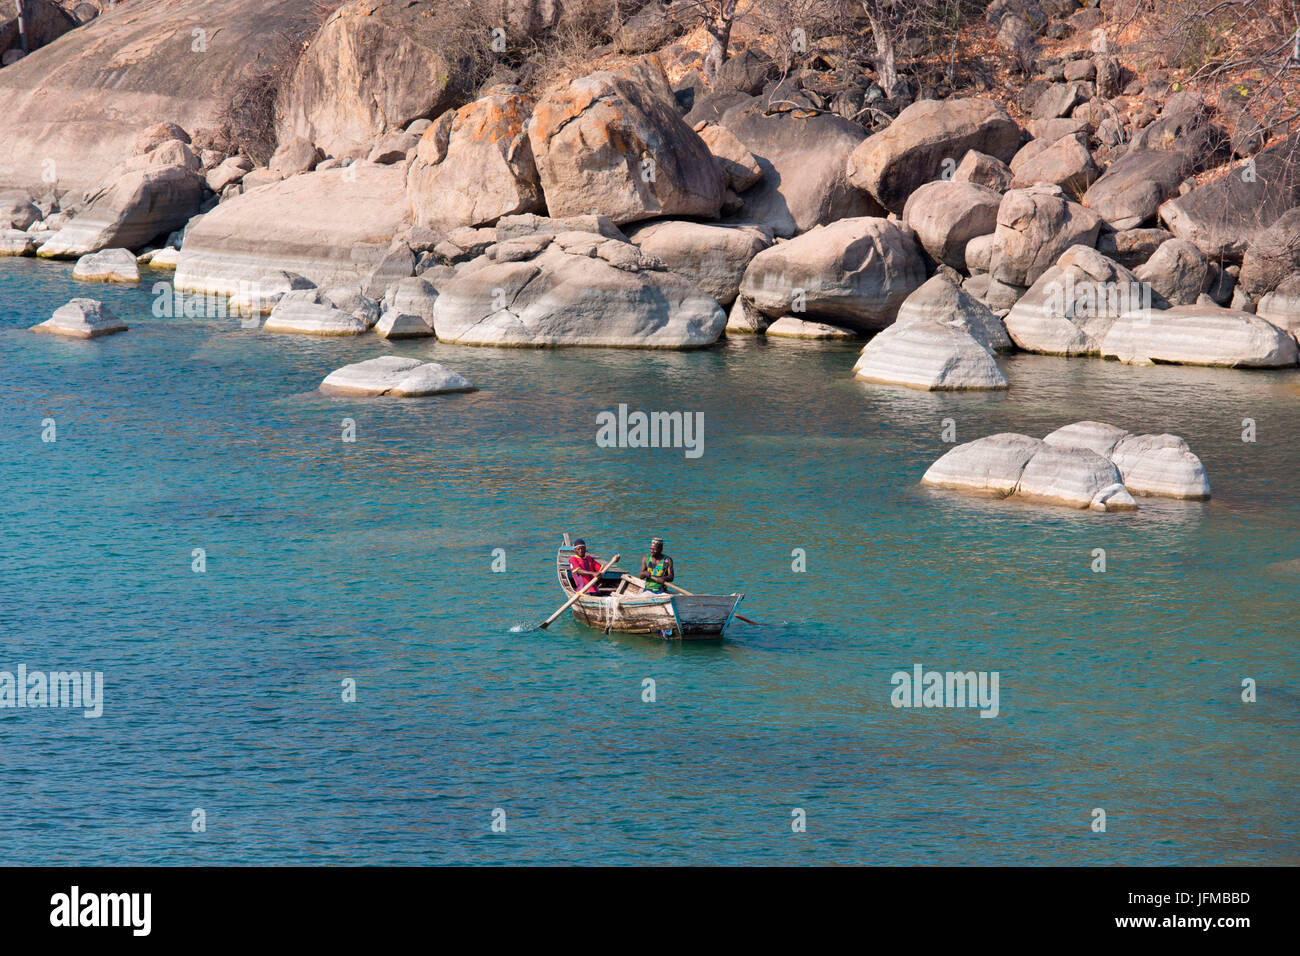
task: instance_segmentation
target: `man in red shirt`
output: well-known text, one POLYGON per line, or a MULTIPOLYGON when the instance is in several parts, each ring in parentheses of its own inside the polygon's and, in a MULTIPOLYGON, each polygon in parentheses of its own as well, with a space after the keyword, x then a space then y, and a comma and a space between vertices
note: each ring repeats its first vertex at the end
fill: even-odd
MULTIPOLYGON (((569 566, 576 588, 580 590, 591 580, 597 577, 600 567, 599 562, 592 556, 587 554, 585 540, 577 539, 574 544, 574 553, 570 559, 569 566)), ((584 593, 588 594, 596 594, 599 585, 598 583, 584 593)))

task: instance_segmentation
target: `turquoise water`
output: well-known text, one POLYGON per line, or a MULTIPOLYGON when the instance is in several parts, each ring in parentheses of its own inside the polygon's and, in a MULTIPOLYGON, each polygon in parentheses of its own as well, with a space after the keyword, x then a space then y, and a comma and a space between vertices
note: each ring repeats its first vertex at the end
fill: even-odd
POLYGON ((106 704, 99 720, 66 710, 0 710, 0 864, 535 863, 1211 864, 1300 862, 1296 745, 1300 722, 1297 613, 1300 609, 1300 374, 1186 369, 1022 356, 1003 361, 1013 388, 1003 395, 935 395, 853 382, 854 346, 742 341, 699 353, 503 350, 271 335, 222 319, 154 319, 148 289, 75 284, 66 265, 0 261, 0 482, 5 500, 0 668, 103 670, 106 704), (1136 516, 1104 516, 953 496, 919 486, 950 417, 960 442, 1004 429, 1040 434, 1083 417, 1185 436, 1206 465, 1216 497, 1207 504, 1144 499, 1136 516), (633 564, 651 535, 663 535, 687 589, 746 593, 740 611, 766 626, 733 625, 725 642, 684 646, 584 629, 566 616, 548 631, 511 632, 559 607, 553 552, 565 530, 633 564), (433 358, 468 376, 482 391, 425 400, 328 399, 314 390, 331 369, 388 351, 433 358), (597 448, 594 416, 615 406, 704 412, 705 452, 597 448), (891 707, 891 674, 913 667, 1000 672, 1000 713, 891 707), (78 343, 25 331, 78 293, 108 300, 132 325, 125 335, 78 343), (1259 682, 1257 703, 1240 702, 1244 677, 1259 682), (791 832, 792 808, 806 810, 807 832, 791 832), (791 572, 794 548, 807 550, 807 572, 791 572), (1090 831, 1095 807, 1107 811, 1107 832, 1090 831), (493 808, 505 809, 506 833, 491 832, 493 808), (1240 440, 1245 417, 1256 420, 1257 442, 1240 440), (1093 549, 1107 550, 1107 571, 1092 572, 1093 549), (356 442, 341 442, 342 419, 355 420, 356 442), (40 440, 45 418, 56 420, 57 442, 40 440), (193 548, 206 550, 206 572, 191 570, 193 548), (656 681, 656 701, 642 701, 643 679, 656 681), (345 679, 356 680, 356 702, 341 700, 345 679), (194 809, 206 813, 206 831, 191 832, 194 809))

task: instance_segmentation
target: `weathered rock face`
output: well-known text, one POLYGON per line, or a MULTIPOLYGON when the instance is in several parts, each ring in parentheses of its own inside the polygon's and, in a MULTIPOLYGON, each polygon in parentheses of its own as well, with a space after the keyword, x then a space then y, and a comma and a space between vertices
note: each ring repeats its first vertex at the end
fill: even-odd
POLYGON ((443 132, 439 123, 426 129, 408 174, 407 187, 414 223, 445 231, 464 226, 478 227, 493 224, 502 216, 545 211, 545 204, 526 128, 534 101, 517 87, 496 86, 485 96, 457 110, 446 132, 445 145, 439 145, 443 132))
POLYGON ((925 269, 913 231, 883 218, 866 217, 839 221, 816 229, 759 253, 751 262, 741 282, 740 295, 758 311, 773 318, 792 313, 798 317, 824 321, 862 333, 878 332, 893 322, 903 301, 925 281, 925 269))
POLYGON ((1078 204, 1067 200, 1058 187, 1041 184, 1023 189, 1009 191, 1002 199, 997 218, 996 244, 991 274, 996 281, 1015 286, 1031 286, 1069 247, 1078 244, 1094 247, 1102 223, 1096 215, 1078 204))
POLYGON ((963 328, 926 319, 890 326, 876 335, 863 350, 854 368, 855 378, 870 382, 901 385, 927 390, 994 390, 1007 388, 1007 382, 992 353, 963 328))
POLYGON ((1227 173, 1163 204, 1159 211, 1160 218, 1176 237, 1192 241, 1212 260, 1241 261, 1249 244, 1277 221, 1284 213, 1300 204, 1300 163, 1295 162, 1300 153, 1300 134, 1296 134, 1256 156, 1250 165, 1235 167, 1227 173))
POLYGON ((458 269, 455 277, 442 284, 434 310, 434 327, 439 340, 471 345, 538 346, 610 346, 660 348, 687 348, 711 345, 721 334, 727 318, 715 300, 627 243, 582 231, 551 237, 525 237, 503 243, 458 269))
POLYGON ((977 150, 1007 163, 1021 144, 1021 130, 1001 106, 988 99, 959 99, 922 100, 904 109, 888 128, 871 136, 855 149, 848 162, 847 175, 851 184, 868 192, 889 211, 901 214, 908 197, 923 184, 943 176, 945 159, 953 169, 969 150, 977 150))
MULTIPOLYGON (((1275 290, 1289 277, 1300 276, 1300 205, 1281 215, 1270 227, 1261 232, 1247 245, 1239 277, 1240 286, 1249 296, 1260 297, 1275 290)), ((4 213, 0 210, 0 223, 4 213)))
POLYGON ((1156 304, 1149 291, 1133 273, 1089 247, 1075 245, 1059 258, 1014 305, 1005 320, 1006 329, 1017 346, 1027 351, 1061 355, 1098 354, 1105 335, 1121 314, 1156 304))
POLYGON ((476 391, 475 387, 463 376, 436 363, 424 363, 418 359, 396 356, 383 356, 346 366, 332 373, 323 380, 319 390, 329 395, 411 397, 448 393, 476 391))
POLYGON ((669 84, 657 57, 646 57, 625 74, 599 72, 551 88, 537 104, 528 127, 528 135, 550 214, 561 217, 596 212, 620 224, 662 216, 718 216, 727 180, 705 143, 677 114, 669 84))
POLYGON ((713 297, 724 308, 730 306, 737 296, 744 273, 753 257, 773 244, 770 231, 755 227, 731 227, 680 221, 653 221, 628 228, 629 239, 645 252, 660 259, 669 270, 685 278, 713 297))
POLYGON ((73 258, 110 247, 139 248, 154 238, 180 228, 198 211, 203 196, 203 179, 196 171, 183 166, 160 166, 128 172, 117 180, 39 248, 38 255, 49 258, 73 258))
POLYGON ((899 309, 895 327, 926 321, 962 328, 991 352, 1011 350, 1014 346, 1001 319, 986 305, 967 293, 944 275, 935 275, 910 294, 899 309))
POLYGON ((323 24, 303 52, 278 106, 278 139, 283 142, 293 137, 305 138, 333 156, 364 156, 379 135, 403 129, 415 119, 437 116, 453 105, 457 96, 454 51, 444 51, 428 5, 396 0, 354 0, 335 11, 323 24))
POLYGON ((128 330, 127 325, 105 304, 97 300, 85 298, 75 298, 55 311, 49 320, 32 327, 34 332, 86 339, 128 330))
POLYGON ((940 180, 920 186, 907 200, 903 215, 904 222, 915 231, 923 247, 936 260, 959 270, 965 269, 966 244, 973 238, 994 233, 1002 196, 993 189, 966 182, 940 180))
POLYGON ((413 314, 390 310, 384 313, 375 327, 376 334, 385 339, 399 339, 429 337, 434 335, 433 327, 423 318, 413 314))
POLYGON ((140 275, 136 257, 127 249, 117 248, 86 255, 79 258, 73 271, 73 277, 85 281, 132 283, 140 281, 140 275))
POLYGON ((42 176, 54 174, 58 190, 83 191, 132 154, 137 135, 162 117, 191 130, 212 126, 235 85, 254 64, 265 62, 283 32, 296 33, 314 18, 310 0, 134 0, 70 32, 0 72, 0 116, 4 117, 4 135, 0 137, 0 185, 49 188, 42 176), (206 31, 207 49, 201 55, 193 52, 193 27, 206 31))
POLYGON ((359 285, 386 254, 393 236, 406 228, 408 208, 402 167, 359 163, 349 167, 318 171, 261 187, 220 204, 187 229, 175 278, 177 290, 232 293, 279 268, 305 277, 318 285, 359 285))
POLYGON ((433 283, 419 275, 401 279, 387 290, 382 303, 382 309, 385 315, 392 313, 411 315, 419 317, 432 328, 433 312, 438 293, 433 283))
POLYGON ((323 151, 310 140, 300 136, 293 136, 282 141, 268 162, 268 169, 282 178, 286 178, 311 171, 325 158, 323 151))
POLYGON ((238 291, 232 294, 228 302, 228 307, 233 314, 264 315, 270 312, 283 296, 290 291, 311 289, 315 289, 315 284, 302 276, 282 270, 262 274, 257 280, 242 282, 238 291))
POLYGON ((1300 339, 1300 273, 1285 280, 1273 291, 1263 296, 1258 303, 1255 314, 1280 328, 1290 331, 1292 335, 1300 339))
POLYGON ((304 290, 285 293, 276 304, 263 327, 266 331, 331 336, 361 335, 368 328, 363 320, 338 308, 324 297, 318 290, 304 290))
POLYGON ((1297 364, 1297 341, 1290 334, 1267 321, 1249 313, 1206 305, 1191 305, 1162 310, 1143 310, 1127 313, 1116 320, 1102 341, 1100 349, 1103 356, 1132 364, 1170 363, 1248 368, 1293 366, 1297 364))
POLYGON ((732 132, 757 160, 763 179, 741 195, 742 206, 735 219, 768 225, 777 236, 787 238, 839 219, 883 215, 884 211, 870 196, 848 184, 846 164, 855 147, 866 138, 865 128, 830 113, 804 117, 787 114, 766 115, 762 102, 746 97, 743 102, 725 111, 719 123, 732 132))
POLYGON ((29 256, 35 253, 38 243, 35 237, 30 233, 22 230, 0 229, 0 256, 13 257, 29 256))
POLYGON ((1171 239, 1161 245, 1147 262, 1137 268, 1135 274, 1139 280, 1150 284, 1154 293, 1174 305, 1193 305, 1207 288, 1212 278, 1211 264, 1195 245, 1185 240, 1171 239))

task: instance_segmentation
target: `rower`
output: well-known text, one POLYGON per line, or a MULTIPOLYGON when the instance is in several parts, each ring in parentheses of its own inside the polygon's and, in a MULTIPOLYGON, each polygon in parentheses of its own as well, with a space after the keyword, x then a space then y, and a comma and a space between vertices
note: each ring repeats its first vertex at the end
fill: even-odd
MULTIPOLYGON (((569 560, 569 567, 576 589, 580 590, 591 580, 597 576, 600 570, 600 564, 595 558, 587 553, 585 540, 579 538, 574 543, 573 549, 574 553, 569 560)), ((599 583, 585 593, 589 594, 596 594, 599 588, 599 583)))
POLYGON ((645 582, 645 590, 654 593, 663 593, 666 589, 666 584, 674 580, 674 569, 672 559, 663 553, 664 542, 660 537, 654 537, 651 542, 649 555, 643 557, 640 576, 645 582))

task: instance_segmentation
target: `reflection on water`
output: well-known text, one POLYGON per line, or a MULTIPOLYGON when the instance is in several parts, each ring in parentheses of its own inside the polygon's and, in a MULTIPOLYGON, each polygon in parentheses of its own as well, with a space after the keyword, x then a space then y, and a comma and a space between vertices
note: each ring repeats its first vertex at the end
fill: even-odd
POLYGON ((1300 516, 1296 373, 1155 367, 1021 355, 1001 359, 1012 386, 1006 393, 932 394, 853 381, 858 344, 739 341, 705 352, 541 351, 272 335, 224 320, 153 318, 148 290, 73 283, 64 265, 0 263, 0 429, 7 516, 0 609, 6 665, 77 666, 106 672, 105 717, 0 710, 9 790, 0 817, 8 861, 25 863, 490 862, 1135 863, 1300 862, 1295 763, 1300 516), (1109 516, 935 492, 918 485, 950 417, 961 441, 1004 430, 1040 435, 1083 417, 1183 435, 1205 463, 1215 495, 1207 504, 1141 498, 1138 514, 1109 516), (567 530, 632 567, 652 536, 663 535, 687 589, 746 593, 741 611, 765 626, 734 625, 724 643, 671 645, 558 621, 547 631, 510 631, 543 619, 564 600, 554 580, 554 548, 567 530), (469 377, 482 391, 432 400, 363 400, 320 396, 318 382, 341 364, 389 352, 437 359, 469 377), (1001 715, 891 708, 889 675, 912 666, 1000 671, 1001 715), (617 406, 705 413, 705 452, 597 448, 595 415, 617 406), (129 321, 129 333, 90 343, 62 342, 25 331, 73 294, 102 297, 129 321), (32 834, 75 825, 84 836, 75 852, 32 834), (493 806, 509 810, 509 835, 493 837, 486 826, 493 806), (808 809, 808 833, 789 834, 790 807, 808 809), (1104 837, 1087 829, 1096 805, 1112 822, 1104 837), (208 833, 188 832, 193 807, 208 810, 208 833), (1242 678, 1258 681, 1258 703, 1240 702, 1242 678), (58 442, 39 441, 43 418, 58 421, 58 442), (357 680, 358 701, 341 703, 342 679, 357 680), (356 443, 340 441, 343 418, 356 421, 356 443), (1258 442, 1241 441, 1243 418, 1255 420, 1258 442), (193 548, 206 550, 206 573, 191 571, 193 548), (1107 572, 1091 572, 1095 548, 1107 551, 1107 572), (644 678, 656 680, 656 702, 641 701, 644 678))

